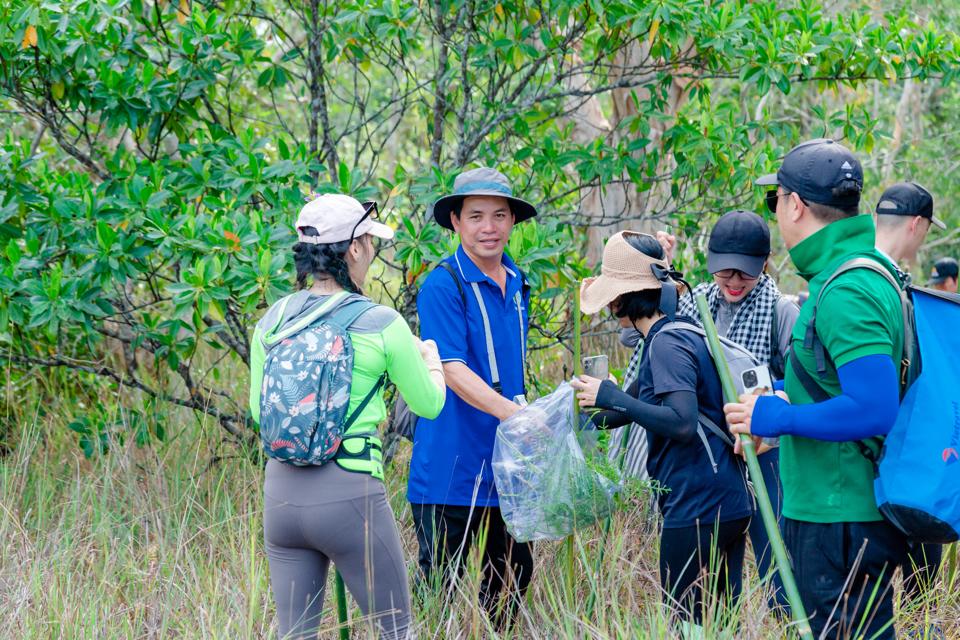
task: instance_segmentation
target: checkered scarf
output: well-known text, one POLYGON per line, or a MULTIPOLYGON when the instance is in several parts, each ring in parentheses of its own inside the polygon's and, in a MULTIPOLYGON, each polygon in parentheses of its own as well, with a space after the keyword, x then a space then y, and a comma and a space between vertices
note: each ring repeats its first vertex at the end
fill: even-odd
MULTIPOLYGON (((773 314, 777 303, 782 295, 771 277, 763 273, 757 285, 739 305, 725 337, 747 349, 762 363, 769 363, 772 355, 770 347, 773 314)), ((693 295, 682 296, 678 304, 678 314, 690 316, 699 322, 700 318, 694 298, 698 294, 705 294, 712 316, 716 317, 723 298, 719 286, 714 283, 702 283, 693 288, 693 295)))
MULTIPOLYGON (((770 342, 774 309, 781 294, 772 278, 763 273, 757 285, 739 305, 726 337, 750 350, 760 362, 769 363, 771 357, 770 342)), ((624 458, 624 474, 642 479, 646 479, 647 442, 646 431, 639 425, 634 423, 631 428, 624 458)), ((693 294, 704 293, 714 317, 717 313, 723 297, 716 283, 704 283, 694 287, 693 294)), ((628 389, 636 379, 642 355, 644 343, 642 339, 635 348, 624 376, 623 389, 628 389)), ((677 315, 684 315, 700 321, 693 295, 685 295, 678 302, 677 315)), ((610 460, 618 460, 623 436, 623 428, 612 431, 610 451, 610 460)))

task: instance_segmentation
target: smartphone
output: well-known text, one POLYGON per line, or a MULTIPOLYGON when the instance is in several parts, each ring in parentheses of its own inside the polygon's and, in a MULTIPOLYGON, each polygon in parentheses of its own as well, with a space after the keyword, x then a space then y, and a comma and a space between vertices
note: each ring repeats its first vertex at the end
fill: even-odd
POLYGON ((768 367, 764 365, 759 366, 744 370, 741 374, 741 382, 744 394, 768 395, 773 393, 773 384, 768 367))
POLYGON ((607 355, 583 357, 583 371, 585 375, 602 380, 606 380, 609 376, 609 364, 607 355))

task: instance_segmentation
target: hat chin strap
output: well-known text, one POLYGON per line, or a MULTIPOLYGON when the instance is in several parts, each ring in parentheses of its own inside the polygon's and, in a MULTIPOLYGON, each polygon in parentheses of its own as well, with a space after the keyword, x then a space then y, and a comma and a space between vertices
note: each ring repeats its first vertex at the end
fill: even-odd
POLYGON ((661 284, 661 291, 659 305, 659 309, 671 322, 675 320, 677 310, 679 293, 677 283, 673 280, 672 275, 682 279, 682 274, 676 271, 665 268, 657 264, 651 264, 651 271, 661 284))

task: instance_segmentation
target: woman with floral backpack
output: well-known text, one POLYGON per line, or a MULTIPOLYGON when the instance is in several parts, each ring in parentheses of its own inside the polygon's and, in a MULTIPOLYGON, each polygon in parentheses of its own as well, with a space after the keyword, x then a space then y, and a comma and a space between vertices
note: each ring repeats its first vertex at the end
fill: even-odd
POLYGON ((302 208, 296 223, 298 241, 293 247, 299 291, 274 303, 256 326, 251 347, 250 406, 268 457, 264 487, 264 535, 281 638, 316 637, 321 621, 329 563, 334 563, 364 615, 376 626, 380 638, 391 640, 411 637, 411 615, 408 577, 395 519, 385 494, 379 425, 387 415, 381 391, 388 376, 413 412, 433 419, 443 408, 446 390, 436 344, 418 340, 398 312, 364 298, 360 289, 376 252, 374 238, 391 239, 393 230, 375 221, 376 203, 363 204, 343 194, 325 194, 314 199, 302 208))

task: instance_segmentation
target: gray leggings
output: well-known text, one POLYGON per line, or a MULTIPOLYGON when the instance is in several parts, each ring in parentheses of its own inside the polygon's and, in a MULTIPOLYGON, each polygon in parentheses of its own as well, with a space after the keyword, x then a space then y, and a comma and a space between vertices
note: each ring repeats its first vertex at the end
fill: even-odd
POLYGON ((411 617, 408 577, 394 516, 386 498, 383 483, 366 474, 349 472, 332 463, 317 467, 297 467, 270 460, 267 465, 265 481, 264 520, 265 545, 269 563, 272 589, 277 609, 280 637, 285 638, 316 638, 321 621, 325 587, 330 561, 334 563, 364 615, 376 623, 381 640, 405 640, 408 636, 411 617))

